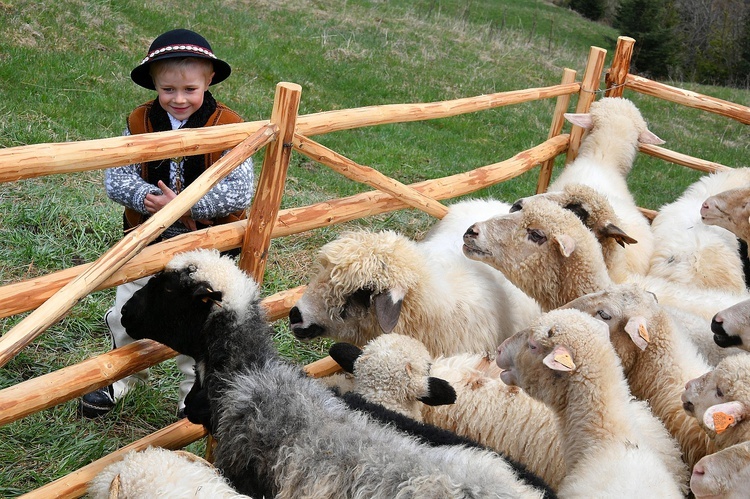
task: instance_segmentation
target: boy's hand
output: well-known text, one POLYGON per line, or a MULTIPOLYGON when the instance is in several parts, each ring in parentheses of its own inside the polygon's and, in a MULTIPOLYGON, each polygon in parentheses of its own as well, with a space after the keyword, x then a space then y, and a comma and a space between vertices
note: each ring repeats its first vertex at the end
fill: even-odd
MULTIPOLYGON (((178 195, 164 183, 161 179, 157 184, 162 193, 161 195, 153 194, 147 194, 143 204, 149 213, 154 214, 164 207, 178 195)), ((195 231, 197 228, 196 222, 190 217, 190 211, 189 211, 179 219, 181 223, 187 227, 191 231, 195 231)), ((207 225, 211 225, 211 220, 201 221, 207 225)))

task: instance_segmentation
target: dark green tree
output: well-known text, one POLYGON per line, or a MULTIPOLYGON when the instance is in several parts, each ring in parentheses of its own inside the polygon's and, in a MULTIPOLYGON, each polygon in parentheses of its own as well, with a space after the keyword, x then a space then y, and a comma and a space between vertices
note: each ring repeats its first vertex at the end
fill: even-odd
POLYGON ((606 0, 570 0, 570 8, 589 19, 597 21, 603 18, 606 11, 606 0))

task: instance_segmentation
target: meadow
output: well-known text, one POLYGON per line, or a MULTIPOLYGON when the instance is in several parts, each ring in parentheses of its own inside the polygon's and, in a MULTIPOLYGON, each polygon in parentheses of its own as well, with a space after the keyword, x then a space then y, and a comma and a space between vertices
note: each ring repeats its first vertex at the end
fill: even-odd
MULTIPOLYGON (((381 104, 428 102, 558 84, 564 67, 583 72, 590 45, 606 48, 608 68, 618 32, 542 0, 370 0, 241 0, 192 2, 162 1, 16 0, 0 2, 0 147, 114 137, 123 133, 127 112, 154 95, 130 82, 129 71, 141 61, 153 37, 171 28, 186 27, 198 31, 210 41, 216 54, 234 67, 231 78, 212 89, 213 94, 249 120, 269 118, 276 84, 284 80, 302 85, 300 114, 381 104)), ((0 286, 94 260, 121 238, 121 208, 104 195, 101 170, 0 184, 0 286)), ((546 139, 555 101, 542 101, 450 118, 337 132, 314 138, 325 145, 406 184, 468 170, 507 158, 546 139)), ((13 497, 50 482, 175 420, 178 371, 171 360, 151 369, 151 379, 104 417, 92 421, 79 418, 74 400, 0 428, 0 497, 13 497)), ((114 289, 93 293, 0 371, 0 389, 105 352, 111 347, 102 318, 114 297, 114 289)), ((668 148, 732 167, 747 167, 750 142, 747 125, 626 91, 668 148)), ((305 283, 313 269, 315 250, 347 227, 391 228, 418 239, 434 220, 411 209, 274 240, 264 283, 264 295, 305 283)), ((293 154, 281 207, 295 207, 369 190, 298 154, 293 154)), ((702 174, 640 154, 628 182, 640 205, 653 209, 673 200, 702 174)), ((284 320, 275 323, 275 341, 283 355, 304 364, 327 354, 328 341, 301 343, 292 337, 284 320)), ((511 201, 534 192, 538 171, 533 171, 475 194, 511 201)), ((750 106, 750 90, 665 82, 680 87, 750 106)), ((12 328, 24 315, 0 320, 0 334, 12 328)), ((256 175, 262 162, 261 152, 256 159, 256 175)), ((190 446, 200 454, 202 442, 190 446)))

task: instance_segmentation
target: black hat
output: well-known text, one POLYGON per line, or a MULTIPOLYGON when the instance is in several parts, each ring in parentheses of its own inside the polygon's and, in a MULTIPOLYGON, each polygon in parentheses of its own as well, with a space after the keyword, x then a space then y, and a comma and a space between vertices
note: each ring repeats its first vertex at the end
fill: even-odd
POLYGON ((218 83, 226 79, 232 73, 229 64, 217 58, 214 54, 207 40, 197 33, 186 29, 176 29, 162 34, 153 41, 146 56, 136 68, 131 71, 131 79, 137 84, 147 89, 156 90, 149 69, 150 64, 157 60, 179 57, 192 57, 210 59, 213 64, 215 74, 210 85, 218 83))

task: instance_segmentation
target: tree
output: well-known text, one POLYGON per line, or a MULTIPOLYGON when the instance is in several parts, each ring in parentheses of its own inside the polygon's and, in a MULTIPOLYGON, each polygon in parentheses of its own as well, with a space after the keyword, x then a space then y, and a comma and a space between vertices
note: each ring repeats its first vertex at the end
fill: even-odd
POLYGON ((605 14, 607 4, 606 0, 570 0, 570 7, 577 12, 589 19, 597 21, 603 18, 605 14))

